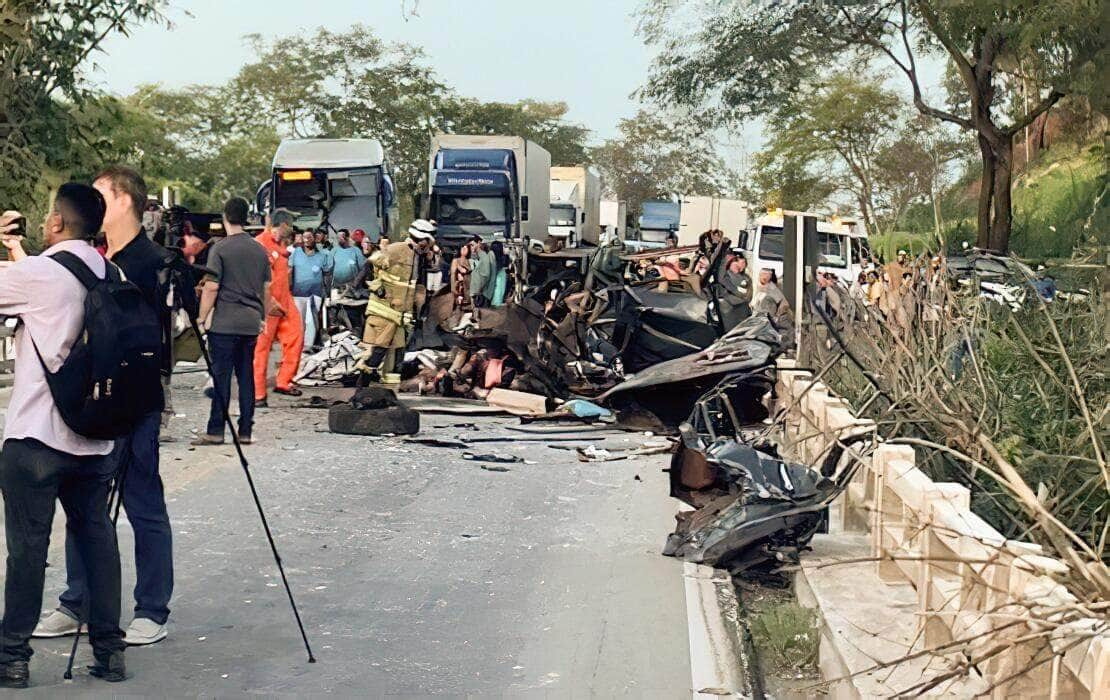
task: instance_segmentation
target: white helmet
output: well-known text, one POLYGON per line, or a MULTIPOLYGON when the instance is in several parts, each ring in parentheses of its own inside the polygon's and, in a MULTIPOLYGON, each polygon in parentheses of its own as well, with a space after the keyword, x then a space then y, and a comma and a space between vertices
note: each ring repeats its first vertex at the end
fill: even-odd
POLYGON ((408 232, 409 237, 415 240, 434 240, 437 227, 434 221, 422 219, 416 219, 410 225, 408 232))

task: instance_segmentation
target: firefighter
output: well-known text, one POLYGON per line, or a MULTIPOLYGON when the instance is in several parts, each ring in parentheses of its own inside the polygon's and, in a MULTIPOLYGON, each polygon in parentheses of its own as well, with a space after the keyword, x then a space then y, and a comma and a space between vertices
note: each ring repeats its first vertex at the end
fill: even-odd
POLYGON ((363 341, 372 347, 359 361, 358 368, 365 372, 371 381, 380 381, 384 364, 390 352, 405 347, 409 328, 426 292, 422 279, 418 276, 421 260, 427 257, 434 246, 435 223, 419 218, 408 228, 408 240, 392 244, 372 255, 368 264, 374 267, 374 280, 369 284, 371 293, 366 309, 366 318, 363 341))
POLYGON ((271 279, 270 290, 274 300, 272 313, 265 318, 265 324, 256 344, 253 365, 255 380, 255 406, 267 406, 267 379, 270 351, 275 338, 280 343, 282 355, 275 383, 275 393, 298 397, 303 393, 292 383, 298 369, 304 342, 304 326, 291 292, 289 257, 289 246, 293 237, 293 213, 280 208, 272 216, 270 226, 255 238, 266 249, 271 269, 271 279))

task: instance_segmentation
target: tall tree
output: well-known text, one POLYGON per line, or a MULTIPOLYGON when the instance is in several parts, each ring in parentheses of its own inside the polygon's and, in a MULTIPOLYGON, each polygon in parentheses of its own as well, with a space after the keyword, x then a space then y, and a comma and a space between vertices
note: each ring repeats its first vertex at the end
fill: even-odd
POLYGON ((652 111, 641 110, 635 117, 621 120, 618 127, 619 135, 606 141, 591 152, 590 159, 600 171, 609 195, 626 201, 630 215, 637 215, 644 200, 679 194, 715 195, 724 193, 735 179, 718 154, 708 133, 689 120, 671 119, 652 111))
POLYGON ((0 196, 7 206, 32 207, 41 191, 42 176, 66 156, 67 142, 58 135, 69 133, 73 111, 60 99, 80 108, 90 95, 84 72, 88 59, 111 33, 125 32, 136 23, 161 19, 162 0, 5 0, 0 6, 0 196))
POLYGON ((985 248, 1007 251, 1012 224, 1011 197, 1014 135, 1077 87, 1089 87, 1091 67, 1105 58, 1106 32, 1100 30, 1105 3, 1088 0, 1067 0, 1052 3, 1035 0, 851 0, 843 2, 799 2, 768 3, 757 0, 735 0, 705 5, 699 28, 690 35, 675 36, 667 31, 680 7, 696 13, 682 0, 650 0, 642 27, 648 41, 662 47, 644 94, 663 102, 700 106, 719 120, 771 114, 782 101, 802 89, 822 70, 839 57, 882 58, 903 77, 912 93, 914 105, 924 115, 956 125, 975 134, 984 168, 978 208, 978 244, 985 248), (965 109, 956 111, 935 106, 926 97, 919 66, 922 54, 942 54, 952 61, 969 99, 965 109), (1006 120, 999 108, 999 75, 1018 62, 1034 84, 1043 87, 1028 109, 1006 120))
POLYGON ((552 165, 578 165, 588 161, 586 141, 590 132, 586 127, 566 121, 568 106, 563 102, 545 102, 533 100, 524 100, 513 103, 495 102, 483 102, 470 98, 456 98, 445 106, 444 121, 444 130, 450 133, 485 134, 505 134, 519 136, 533 140, 551 153, 552 165))
MULTIPOLYGON (((884 162, 879 156, 895 134, 902 104, 898 95, 882 87, 882 79, 836 72, 821 80, 805 92, 806 97, 789 99, 778 107, 768 125, 770 140, 767 150, 775 156, 800 165, 809 171, 815 164, 828 180, 830 190, 847 190, 858 205, 861 217, 869 234, 879 233, 880 206, 878 202, 879 174, 884 162)), ((798 208, 786 202, 787 208, 798 208)))

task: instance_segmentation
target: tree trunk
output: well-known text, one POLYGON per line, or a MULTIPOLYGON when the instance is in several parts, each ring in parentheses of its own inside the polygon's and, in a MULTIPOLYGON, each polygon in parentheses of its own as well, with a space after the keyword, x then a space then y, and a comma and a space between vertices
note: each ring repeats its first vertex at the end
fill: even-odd
POLYGON ((994 152, 986 138, 980 133, 978 137, 982 160, 982 172, 977 215, 977 237, 976 246, 982 248, 989 248, 990 238, 992 202, 995 186, 994 182, 996 163, 994 152))
MULTIPOLYGON (((1000 134, 994 148, 993 201, 993 212, 987 248, 1001 254, 1007 254, 1012 224, 1011 196, 1013 163, 1013 135, 1000 134)), ((984 234, 980 230, 980 238, 984 234)))

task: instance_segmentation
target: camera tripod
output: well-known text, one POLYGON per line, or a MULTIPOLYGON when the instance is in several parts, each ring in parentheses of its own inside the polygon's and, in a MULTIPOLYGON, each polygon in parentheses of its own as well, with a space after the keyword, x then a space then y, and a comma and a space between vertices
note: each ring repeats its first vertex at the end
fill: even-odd
MULTIPOLYGON (((212 380, 216 400, 221 408, 225 425, 228 429, 277 567, 310 663, 316 662, 278 550, 266 516, 235 426, 229 415, 229 397, 224 397, 212 372, 211 358, 200 327, 199 318, 199 302, 195 293, 195 274, 201 270, 189 264, 176 249, 168 249, 168 256, 164 262, 178 293, 177 297, 198 340, 207 373, 212 380)), ((114 511, 111 518, 114 532, 122 502, 122 487, 130 461, 130 449, 126 449, 109 492, 109 511, 114 511)), ((80 621, 64 677, 72 680, 72 670, 80 637, 81 627, 80 621)), ((88 600, 85 605, 87 618, 88 600)))

